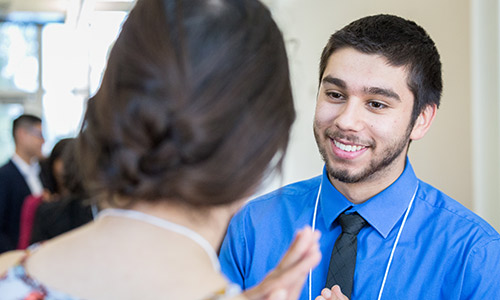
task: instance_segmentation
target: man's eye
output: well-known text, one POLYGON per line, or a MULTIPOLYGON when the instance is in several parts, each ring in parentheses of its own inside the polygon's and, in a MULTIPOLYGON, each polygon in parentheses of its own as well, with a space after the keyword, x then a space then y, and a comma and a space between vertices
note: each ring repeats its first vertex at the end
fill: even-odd
POLYGON ((375 109, 382 109, 386 107, 387 106, 379 102, 373 101, 371 103, 370 101, 368 105, 372 108, 375 109))
POLYGON ((340 93, 336 92, 327 92, 327 96, 334 99, 342 99, 343 97, 344 96, 340 93))

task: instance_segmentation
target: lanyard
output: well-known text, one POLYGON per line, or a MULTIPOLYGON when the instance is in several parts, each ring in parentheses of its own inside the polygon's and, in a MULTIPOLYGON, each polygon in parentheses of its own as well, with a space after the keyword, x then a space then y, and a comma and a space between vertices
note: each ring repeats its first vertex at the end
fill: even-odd
MULTIPOLYGON (((398 232, 395 242, 394 242, 386 268, 381 286, 379 292, 377 300, 380 300, 382 296, 390 267, 392 264, 394 253, 396 249, 403 229, 406 223, 407 219, 415 198, 419 186, 418 182, 414 192, 414 193, 410 202, 407 208, 401 225, 398 232)), ((312 222, 312 230, 314 231, 316 228, 317 210, 321 192, 322 185, 323 183, 321 182, 316 199, 315 204, 312 222)), ((309 272, 308 280, 309 296, 309 300, 312 300, 312 269, 310 269, 309 272)))

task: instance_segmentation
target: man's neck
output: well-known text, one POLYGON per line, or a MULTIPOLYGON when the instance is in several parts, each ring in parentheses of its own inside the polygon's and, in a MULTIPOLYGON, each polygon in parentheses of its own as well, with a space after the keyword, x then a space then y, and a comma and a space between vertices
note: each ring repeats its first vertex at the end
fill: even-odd
POLYGON ((15 154, 25 162, 26 164, 31 165, 33 161, 34 157, 27 154, 23 152, 16 149, 15 154))

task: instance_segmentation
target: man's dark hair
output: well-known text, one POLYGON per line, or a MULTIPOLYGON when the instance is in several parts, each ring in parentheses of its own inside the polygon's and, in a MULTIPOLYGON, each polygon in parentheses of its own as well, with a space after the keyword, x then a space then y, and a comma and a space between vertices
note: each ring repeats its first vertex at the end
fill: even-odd
POLYGON ((391 66, 405 66, 408 71, 408 86, 414 97, 414 102, 411 125, 413 124, 421 112, 429 105, 435 104, 439 107, 443 84, 442 79, 440 56, 433 41, 423 28, 414 22, 397 16, 381 14, 362 18, 351 23, 333 34, 330 38, 322 53, 320 63, 320 83, 323 76, 330 56, 337 50, 348 47, 354 48, 362 53, 380 55, 386 58, 391 66))
POLYGON ((13 122, 12 130, 12 134, 15 140, 15 133, 18 128, 27 128, 41 124, 42 120, 38 117, 34 115, 28 114, 23 114, 16 118, 13 122))

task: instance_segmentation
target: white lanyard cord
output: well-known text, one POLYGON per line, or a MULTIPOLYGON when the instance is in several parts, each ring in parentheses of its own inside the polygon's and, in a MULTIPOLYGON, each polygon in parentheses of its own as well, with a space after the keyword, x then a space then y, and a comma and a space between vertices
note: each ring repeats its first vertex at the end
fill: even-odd
MULTIPOLYGON (((313 216, 312 227, 312 231, 314 231, 316 226, 316 222, 317 210, 321 192, 322 184, 322 182, 321 181, 320 185, 316 200, 315 205, 313 216)), ((312 300, 312 267, 309 271, 309 278, 308 282, 309 288, 309 300, 312 300)))
MULTIPOLYGON (((380 300, 384 289, 390 267, 392 263, 395 250, 398 244, 402 231, 404 227, 415 198, 419 185, 417 181, 417 185, 412 198, 407 208, 400 228, 393 246, 391 252, 382 283, 377 300, 380 300)), ((318 204, 321 192, 322 184, 321 182, 316 200, 313 216, 312 227, 313 232, 315 230, 318 204)), ((308 285, 309 291, 309 300, 312 300, 312 268, 309 271, 309 281, 308 279, 309 287, 308 285)))
POLYGON ((399 241, 402 231, 404 227, 413 203, 415 197, 419 186, 418 181, 417 183, 417 187, 416 187, 412 198, 407 208, 401 225, 392 249, 386 269, 382 283, 377 300, 380 300, 384 289, 389 270, 392 263, 393 258, 395 250, 399 241))

